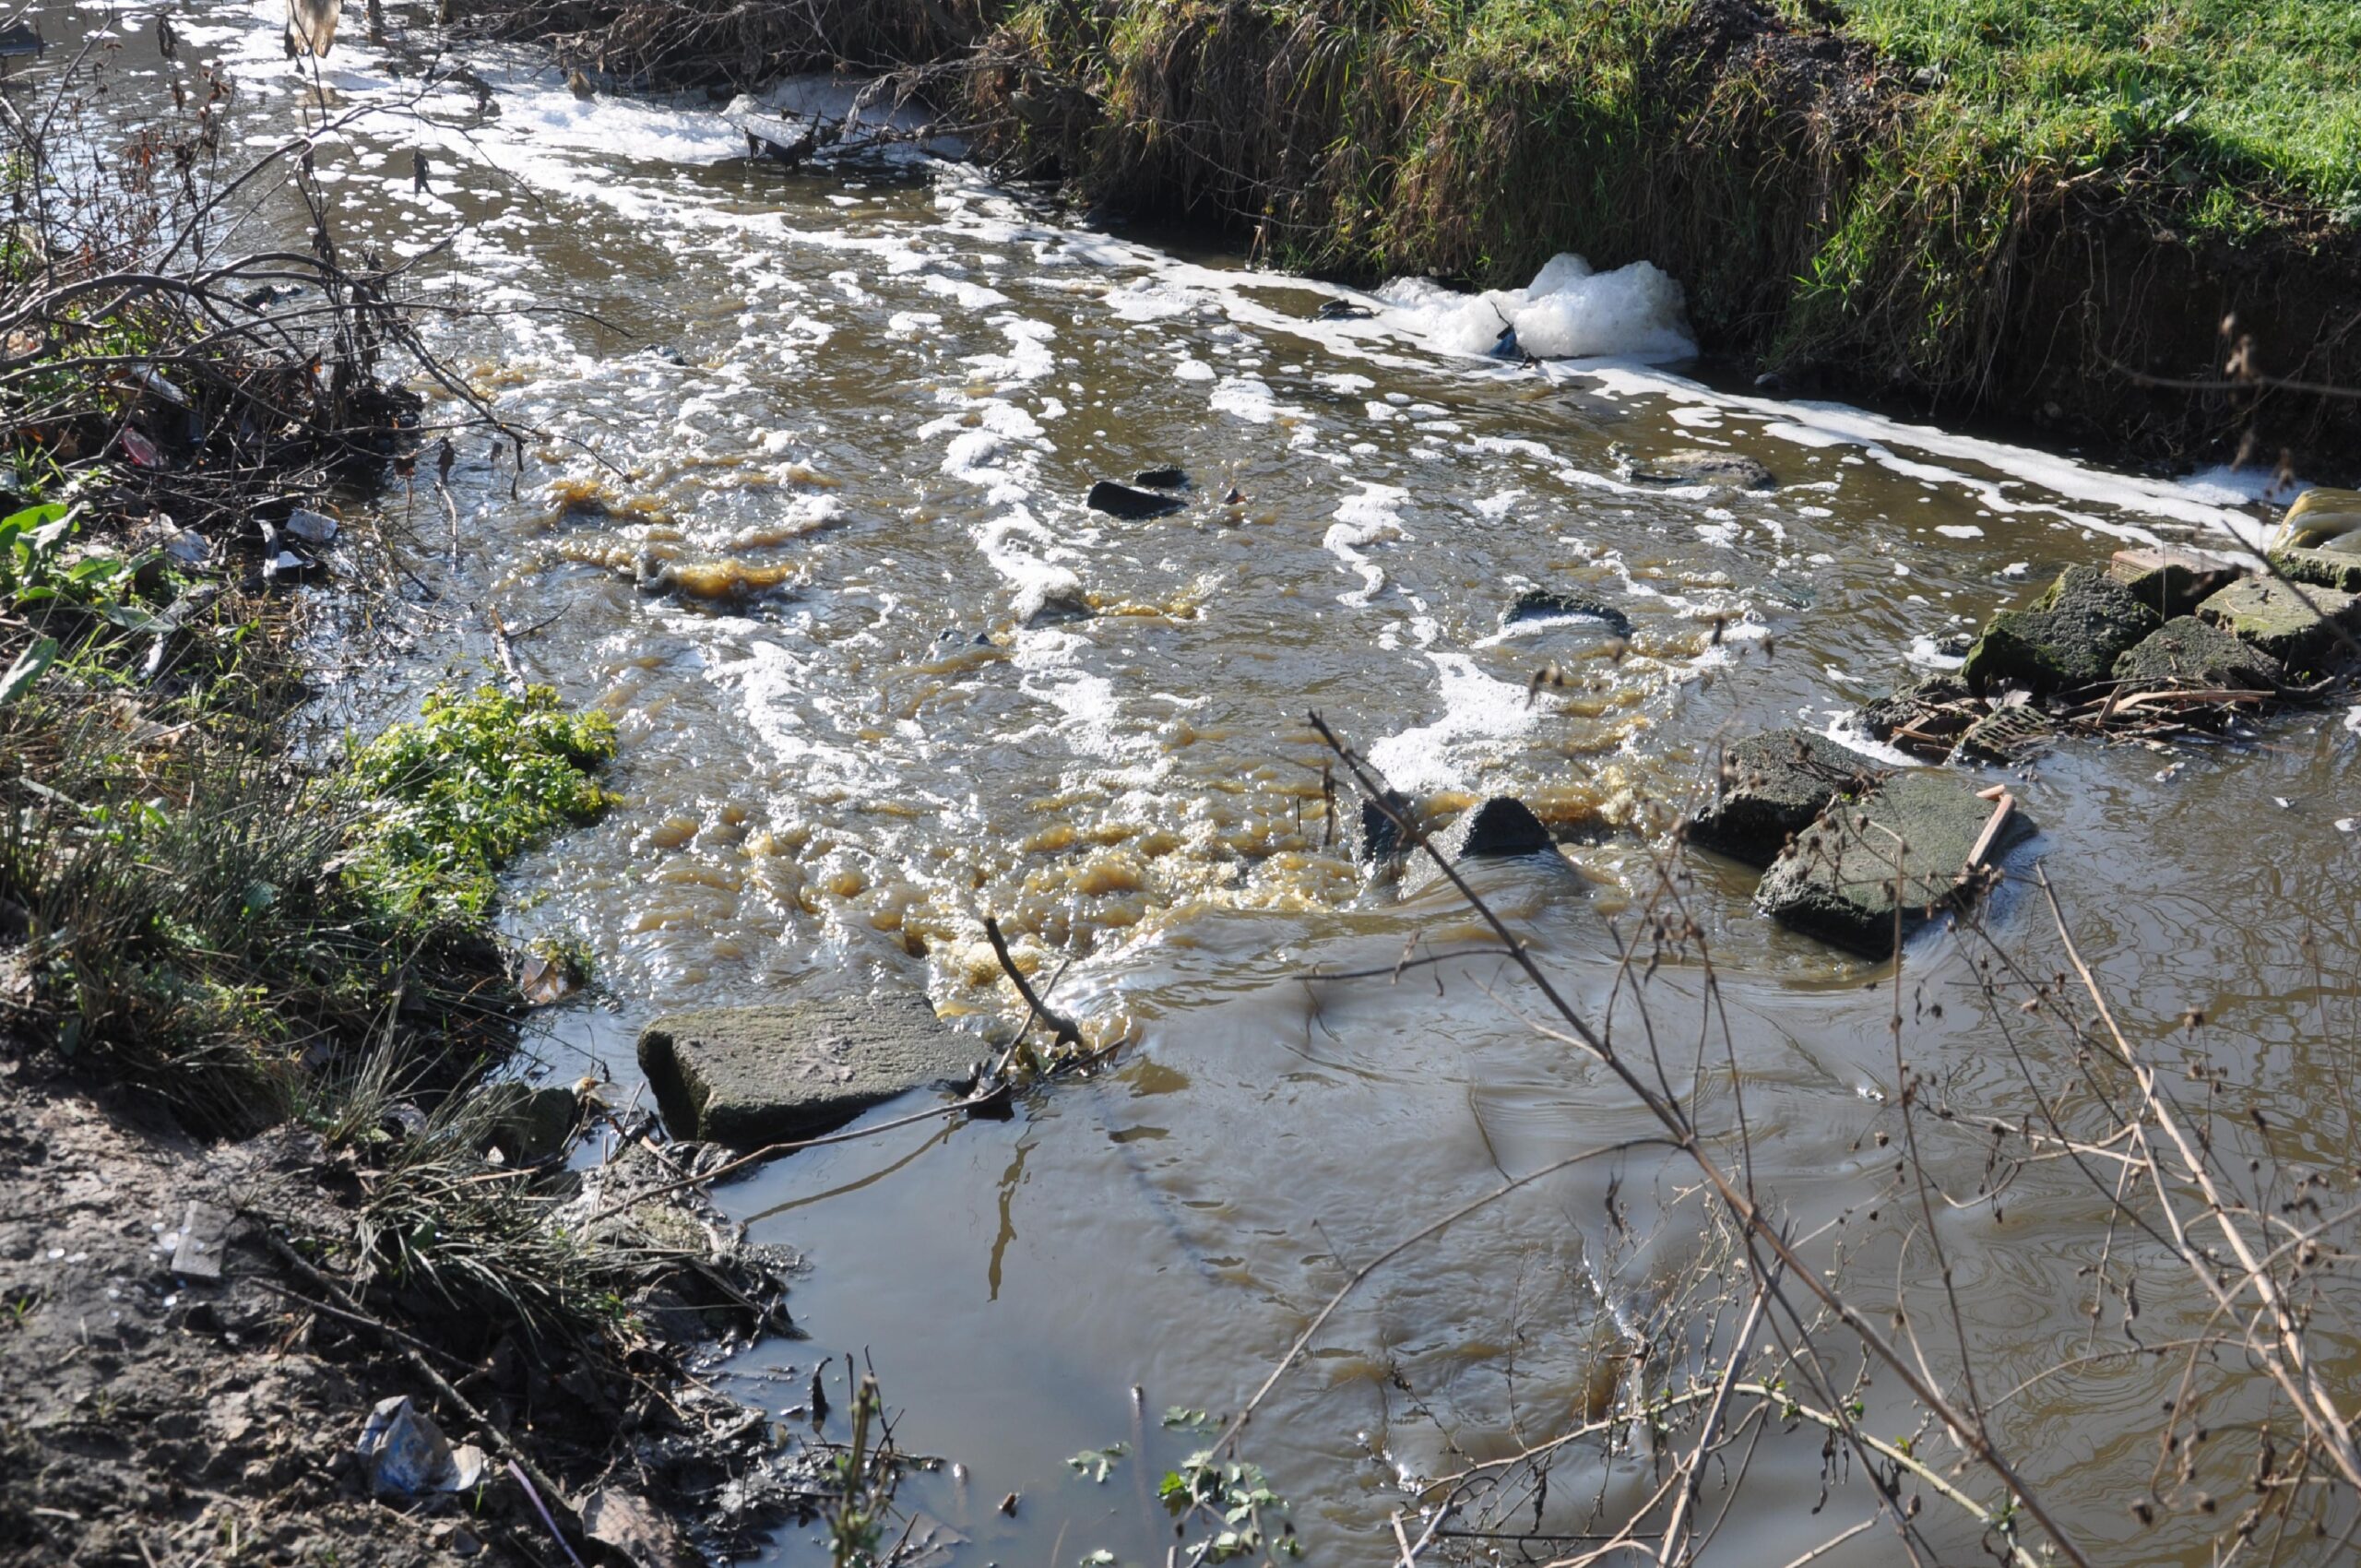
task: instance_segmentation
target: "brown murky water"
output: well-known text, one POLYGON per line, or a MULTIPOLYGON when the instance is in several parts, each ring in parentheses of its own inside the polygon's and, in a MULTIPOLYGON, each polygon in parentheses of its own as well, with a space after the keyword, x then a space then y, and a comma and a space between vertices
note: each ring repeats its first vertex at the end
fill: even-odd
MULTIPOLYGON (((1153 1480, 1197 1440, 1166 1408, 1232 1410, 1352 1268, 1509 1176, 1648 1130, 1602 1072, 1530 1026, 1531 999, 1489 960, 1383 980, 1312 981, 1471 932, 1447 902, 1374 891, 1326 844, 1314 708, 1439 813, 1495 791, 1521 794, 1563 832, 1565 867, 1492 873, 1503 902, 1579 999, 1602 1015, 1673 817, 1721 741, 1780 723, 1826 727, 2065 564, 2231 526, 2236 494, 2153 482, 1837 408, 1731 396, 1641 367, 1513 366, 1439 351, 1430 308, 1321 319, 1340 291, 1083 230, 957 166, 910 159, 800 175, 746 162, 710 111, 577 101, 523 56, 469 55, 486 89, 434 92, 427 131, 388 117, 322 146, 351 244, 374 239, 453 303, 577 307, 445 329, 505 416, 544 431, 524 471, 462 454, 456 554, 429 497, 388 507, 416 529, 415 568, 444 597, 412 626, 420 664, 354 676, 356 701, 396 701, 496 610, 532 670, 623 725, 622 809, 516 869, 513 926, 587 943, 613 1003, 551 1016, 550 1054, 592 1053, 629 1084, 637 1024, 666 1006, 757 1001, 845 968, 914 986, 977 1027, 1009 1015, 978 921, 996 913, 1097 1040, 1125 1043, 1104 1076, 1035 1095, 1011 1122, 905 1130, 795 1157, 727 1190, 730 1209, 813 1260, 793 1306, 811 1339, 763 1347, 717 1374, 784 1412, 822 1357, 863 1354, 882 1376, 907 1446, 946 1461, 904 1495, 973 1539, 958 1562, 1162 1562, 1172 1535, 1153 1480), (1703 445, 1758 457, 1780 483, 1762 493, 1636 490, 1617 481, 1614 444, 1645 454, 1703 445), (1634 624, 1621 658, 1592 623, 1501 631, 1501 611, 1526 586, 1596 591, 1634 624), (1169 462, 1193 480, 1180 513, 1127 523, 1082 509, 1090 481, 1169 462), (1099 1481, 1067 1459, 1115 1443, 1131 1450, 1099 1481), (433 148, 433 191, 410 189, 410 146, 433 148), (1554 661, 1568 684, 1527 703, 1529 677, 1554 661)), ((2284 720, 2236 749, 2062 748, 2015 779, 2046 866, 2130 1028, 2227 1070, 2281 1121, 2310 1127, 2341 1070, 2315 1008, 2342 1006, 2353 968, 2316 984, 2303 943, 2349 937, 2353 731, 2342 712, 2284 720)), ((1405 1486, 1548 1435, 1593 1397, 1597 1347, 1652 1309, 1694 1239, 1672 1210, 1681 1172, 1639 1152, 1539 1182, 1403 1259, 1332 1318, 1248 1433, 1319 1561, 1378 1561, 1405 1486)), ((1758 1179, 1808 1227, 1869 1201, 1891 1168, 1892 979, 1755 920, 1738 868, 1692 854, 1671 862, 1713 956, 1728 1043, 1696 1051, 1707 988, 1694 963, 1659 969, 1643 993, 1703 1121, 1747 1117, 1758 1179)), ((1934 1143, 1963 1205, 1940 1218, 1987 1384, 2004 1387, 2082 1343, 2083 1270, 2109 1243, 2103 1208, 2069 1172, 2035 1170, 1997 1202, 1976 1200, 1977 1137, 1934 1143)), ((2127 1515, 2153 1450, 2124 1436, 2157 1374, 2106 1365, 2015 1402, 2034 1464, 2095 1540, 2171 1554, 2127 1515)), ((1952 1105, 2016 1115, 2021 1065, 1975 999, 1972 955, 1939 933, 1908 951, 1905 1054, 1952 1105)), ((1720 1562, 1784 1563, 1867 1508, 1865 1488, 1817 1517, 1821 1448, 1810 1433, 1762 1446, 1720 1562)), ((237 73, 251 136, 281 136, 302 105, 266 7, 176 6, 185 38, 237 73)), ((401 95, 424 62, 418 39, 339 52, 326 74, 339 107, 401 95)), ((1640 1458, 1588 1467, 1569 1494, 1650 1485, 1640 1458)), ((2008 894, 1998 929, 2040 951, 2046 913, 2008 894)), ((1857 1216, 1856 1267, 1872 1279, 1895 1241, 1857 1216)), ((1872 1532, 1822 1562, 1892 1562, 1892 1537, 1872 1532)), ((1900 1432, 1908 1418, 1873 1388, 1870 1424, 1900 1432)), ((791 1530, 777 1561, 818 1560, 791 1530)), ((1935 1523, 1964 1560, 1974 1532, 1935 1523)))

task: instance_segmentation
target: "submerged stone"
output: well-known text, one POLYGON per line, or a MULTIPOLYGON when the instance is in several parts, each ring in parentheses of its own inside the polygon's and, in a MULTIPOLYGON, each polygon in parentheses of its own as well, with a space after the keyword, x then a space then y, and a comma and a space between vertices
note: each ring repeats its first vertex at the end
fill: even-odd
POLYGON ((2327 587, 2294 587, 2274 578, 2248 577, 2206 600, 2197 612, 2201 617, 2276 659, 2292 677, 2301 678, 2342 660, 2344 638, 2361 632, 2361 597, 2327 587))
MULTIPOLYGON (((2361 593, 2361 553, 2324 549, 2284 549, 2270 552, 2269 560, 2281 575, 2299 584, 2328 588, 2349 593, 2361 593)), ((2349 540, 2361 540, 2361 533, 2345 536, 2349 540)))
POLYGON ((1799 729, 1787 729, 1752 737, 1729 748, 1725 754, 1715 801, 1691 819, 1689 841, 1757 866, 1769 865, 1793 837, 1815 821, 1834 799, 1854 796, 1874 786, 1887 771, 1828 737, 1799 729))
POLYGON ((1979 694, 1997 682, 2014 683, 2042 693, 2087 685, 2107 679, 2118 656, 2160 626, 2164 618, 2135 598, 2128 588, 2097 567, 2080 564, 2067 568, 2031 607, 1997 613, 1966 658, 1961 674, 1971 690, 1979 694))
POLYGON ((2319 488, 2300 495, 2287 509, 2273 542, 2278 547, 2293 549, 2335 548, 2341 553, 2361 546, 2361 491, 2319 488))
MULTIPOLYGON (((1465 861, 1546 855, 1559 861, 1554 840, 1546 826, 1522 801, 1497 795, 1466 811, 1449 826, 1430 837, 1429 843, 1446 863, 1455 866, 1465 861)), ((1406 850, 1401 889, 1406 896, 1442 877, 1434 857, 1413 846, 1406 850)))
POLYGON ((675 1134, 746 1147, 822 1133, 909 1090, 966 1077, 974 1066, 975 1042, 941 1022, 921 994, 903 993, 876 996, 832 994, 763 1005, 700 1010, 658 1017, 639 1037, 638 1058, 675 1134))
POLYGON ((1619 636, 1629 638, 1633 627, 1624 612, 1604 600, 1587 593, 1534 588, 1522 591, 1501 614, 1501 627, 1535 621, 1580 617, 1601 622, 1619 636))
POLYGON ((1139 489, 1112 481, 1099 481, 1093 484, 1086 499, 1086 505, 1090 509, 1128 520, 1140 520, 1159 517, 1180 509, 1183 503, 1172 495, 1139 489))
POLYGON ((2186 615, 2175 618, 2118 659, 2114 675, 2128 692, 2131 687, 2216 687, 2272 691, 2284 679, 2284 670, 2275 658, 2214 624, 2186 615))
MULTIPOLYGON (((1858 800, 1836 802, 1774 862, 1757 887, 1757 908, 1793 929, 1871 958, 1890 957, 1896 940, 1957 900, 1968 860, 1994 815, 1994 803, 1981 798, 1970 779, 1952 772, 1910 771, 1889 778, 1858 800)), ((2031 833, 2032 826, 2021 810, 2012 810, 1980 862, 1990 864, 2031 833)))
POLYGON ((1703 449, 1680 449, 1644 458, 1627 456, 1621 463, 1625 476, 1631 482, 1667 485, 1706 484, 1743 489, 1773 489, 1776 481, 1768 469, 1758 460, 1741 454, 1703 449))
POLYGON ((2139 548, 2115 552, 2107 574, 2126 588, 2136 600, 2166 620, 2189 615, 2200 602, 2245 575, 2241 564, 2189 549, 2139 548))
POLYGON ((1132 481, 1133 486, 1153 490, 1176 490, 1186 488, 1190 482, 1186 471, 1177 465, 1166 465, 1143 470, 1135 474, 1132 481))

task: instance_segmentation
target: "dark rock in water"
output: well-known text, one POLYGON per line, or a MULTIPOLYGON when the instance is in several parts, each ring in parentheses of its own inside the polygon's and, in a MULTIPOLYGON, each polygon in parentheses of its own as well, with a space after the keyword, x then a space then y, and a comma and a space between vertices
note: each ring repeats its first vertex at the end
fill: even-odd
POLYGON ((2227 631, 2279 660, 2291 677, 2301 679, 2346 661, 2345 638, 2361 636, 2361 597, 2330 588, 2292 586, 2273 578, 2248 577, 2213 595, 2199 606, 2198 617, 2227 631))
POLYGON ((1077 586, 1050 588, 1044 592, 1038 604, 1024 615, 1025 624, 1028 625, 1050 624, 1090 618, 1095 613, 1083 589, 1077 586))
POLYGON ((1622 611, 1601 599, 1584 593, 1529 588, 1520 594, 1503 612, 1500 623, 1503 628, 1522 622, 1576 617, 1584 617, 1603 623, 1619 636, 1628 638, 1632 633, 1632 624, 1622 611))
POLYGON ((1960 760, 2011 765, 2024 761, 2043 750, 2057 732, 2057 725, 2047 715, 2025 703, 1998 706, 1970 725, 1960 736, 1954 754, 1960 760))
POLYGON ((2189 615, 2201 601, 2245 574, 2239 563, 2196 551, 2181 549, 2142 548, 2118 551, 2112 556, 2107 574, 2125 586, 2136 600, 2165 620, 2189 615))
POLYGON ((903 993, 874 997, 843 994, 810 997, 767 1005, 700 1010, 658 1017, 638 1039, 638 1058, 675 1134, 747 1147, 825 1132, 901 1093, 968 1075, 978 1052, 969 1039, 941 1022, 921 994, 903 993))
POLYGON ((1333 298, 1323 302, 1314 313, 1314 319, 1326 321, 1370 319, 1374 314, 1370 309, 1353 302, 1333 298))
POLYGON ((1180 490, 1189 486, 1190 481, 1185 470, 1175 464, 1143 470, 1135 474, 1132 482, 1135 486, 1154 490, 1180 490))
POLYGON ((1632 483, 1669 485, 1707 484, 1740 489, 1771 489, 1776 482, 1769 469, 1758 460, 1738 453, 1703 449, 1681 449, 1644 458, 1625 454, 1620 461, 1624 475, 1632 483))
MULTIPOLYGON (((1836 802, 1772 864, 1757 887, 1756 907, 1791 928, 1874 959, 1892 956, 1898 920, 1904 934, 1957 899, 1962 874, 1994 814, 1994 803, 1980 798, 1969 778, 1952 773, 1910 771, 1892 777, 1857 801, 1836 802)), ((2032 823, 2017 809, 2006 818, 1981 862, 1988 866, 2032 832, 2032 823)))
POLYGON ((2267 559, 2283 576, 2299 584, 2328 588, 2349 593, 2361 593, 2361 555, 2323 549, 2284 549, 2272 552, 2267 559))
POLYGON ((1086 504, 1090 509, 1130 520, 1154 518, 1180 509, 1183 503, 1170 495, 1133 488, 1112 481, 1101 481, 1094 483, 1086 497, 1086 504))
POLYGON ((2093 684, 2109 678, 2118 657, 2160 626, 2164 618, 2137 600, 2127 587, 2095 566, 2069 566, 2031 607, 1997 613, 1970 652, 1961 673, 1971 690, 1980 695, 1997 682, 2014 683, 2042 694, 2093 684))
MULTIPOLYGON (((1547 827, 1520 800, 1498 795, 1468 810, 1444 830, 1430 837, 1428 842, 1444 862, 1456 866, 1465 861, 1546 855, 1558 859, 1554 841, 1547 827)), ((1401 888, 1405 897, 1442 877, 1434 857, 1423 849, 1411 848, 1405 861, 1401 888)))
POLYGON ((1754 736, 1726 749, 1715 800, 1689 822, 1689 841, 1759 867, 1770 864, 1793 837, 1811 825, 1833 801, 1852 797, 1874 786, 1887 771, 1829 738, 1796 728, 1754 736))
POLYGON ((2285 671, 2276 659, 2223 629, 2186 614, 2171 621, 2118 659, 2113 674, 2126 688, 2171 686, 2272 691, 2284 682, 2285 671))
POLYGON ((1355 861, 1374 866, 1396 859, 1402 851, 1402 836, 1396 821, 1417 821, 1415 802, 1399 791, 1388 789, 1382 802, 1361 797, 1356 813, 1346 804, 1353 797, 1347 792, 1338 793, 1338 841, 1355 861))

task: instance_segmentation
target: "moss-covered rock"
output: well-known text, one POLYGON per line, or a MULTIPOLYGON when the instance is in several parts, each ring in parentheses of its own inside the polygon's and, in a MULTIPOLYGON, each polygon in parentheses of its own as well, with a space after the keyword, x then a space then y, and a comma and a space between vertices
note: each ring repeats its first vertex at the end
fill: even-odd
POLYGON ((2346 640, 2361 631, 2361 597, 2330 588, 2292 586, 2275 578, 2251 577, 2213 595, 2199 609, 2200 617, 2278 659, 2291 678, 2301 679, 2343 660, 2346 640))
POLYGON ((2088 685, 2109 678, 2116 659, 2162 624, 2163 617, 2136 599, 2129 588, 2096 566, 2078 565, 2067 568, 2031 607, 1997 613, 1968 655, 1961 674, 1971 689, 1980 695, 1991 684, 2004 682, 2024 685, 2041 693, 2088 685))
POLYGON ((2244 690, 2272 691, 2284 679, 2284 670, 2277 659, 2221 628, 2189 615, 2174 619, 2118 659, 2114 674, 2127 687, 2227 687, 2244 690))
POLYGON ((2126 588, 2137 600, 2167 620, 2190 614, 2203 600, 2237 580, 2246 571, 2240 563, 2193 550, 2146 547, 2116 552, 2109 564, 2108 575, 2126 588))
POLYGON ((2361 554, 2324 549, 2291 549, 2272 550, 2268 558, 2283 576, 2299 584, 2328 588, 2349 593, 2361 593, 2361 554))
MULTIPOLYGON (((1757 887, 1756 907, 1791 928, 1869 957, 1880 959, 1892 954, 1897 930, 1906 932, 1961 897, 1962 874, 1993 813, 1993 803, 1980 798, 1972 780, 1952 772, 1912 771, 1894 775, 1856 802, 1836 802, 1774 862, 1757 887)), ((1989 864, 2032 832, 2031 822, 2019 811, 2011 814, 1983 862, 1989 864)))
POLYGON ((1794 836, 1810 825, 1835 799, 1852 797, 1874 786, 1886 771, 1836 742, 1811 731, 1789 728, 1753 737, 1730 747, 1725 754, 1715 800, 1690 821, 1688 836, 1692 842, 1757 866, 1769 865, 1794 836))

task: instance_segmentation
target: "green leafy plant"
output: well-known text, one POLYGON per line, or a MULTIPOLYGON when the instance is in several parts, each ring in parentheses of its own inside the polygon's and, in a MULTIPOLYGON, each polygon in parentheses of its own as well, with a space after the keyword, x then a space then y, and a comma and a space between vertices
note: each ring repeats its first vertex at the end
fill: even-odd
POLYGON ((426 697, 417 722, 394 726, 351 758, 349 781, 367 803, 349 872, 355 886, 389 912, 427 921, 481 920, 496 897, 495 871, 505 860, 564 826, 593 821, 614 799, 593 777, 615 751, 613 722, 602 712, 568 713, 550 688, 538 685, 516 696, 489 686, 463 695, 437 693, 426 697))
POLYGON ((1243 1461, 1220 1459, 1212 1448, 1192 1452, 1177 1469, 1164 1476, 1158 1493, 1169 1511, 1185 1523, 1191 1516, 1209 1516, 1216 1522, 1210 1533, 1181 1548, 1188 1562, 1224 1562, 1264 1551, 1300 1557, 1301 1544, 1286 1515, 1288 1505, 1269 1485, 1260 1467, 1243 1461), (1277 1520, 1277 1533, 1272 1534, 1271 1520, 1277 1520))

